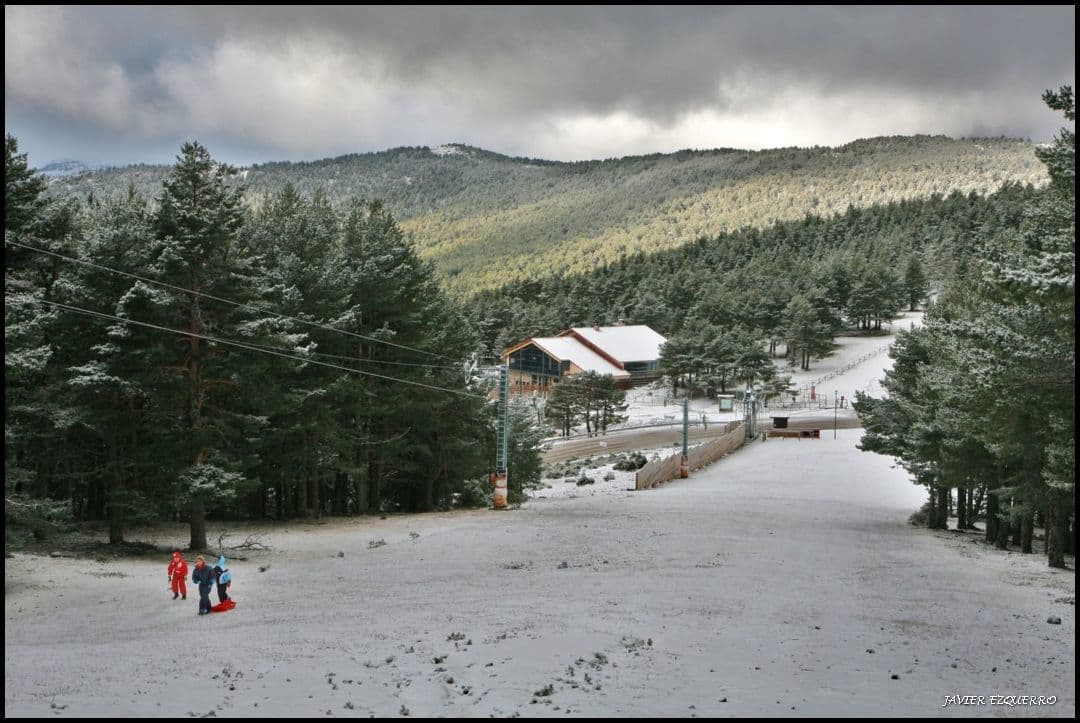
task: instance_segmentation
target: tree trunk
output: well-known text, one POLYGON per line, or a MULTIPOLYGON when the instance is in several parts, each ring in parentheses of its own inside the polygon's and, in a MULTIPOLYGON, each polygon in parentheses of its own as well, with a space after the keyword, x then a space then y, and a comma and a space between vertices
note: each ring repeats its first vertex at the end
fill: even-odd
POLYGON ((967 529, 967 518, 966 503, 967 491, 962 485, 957 488, 956 506, 957 514, 957 530, 963 530, 967 529))
POLYGON ((354 476, 354 483, 355 487, 354 494, 354 512, 357 514, 365 514, 367 510, 367 485, 364 476, 357 472, 354 476))
POLYGON ((335 515, 344 515, 346 512, 346 496, 347 482, 346 475, 339 471, 334 471, 334 505, 333 510, 335 515))
POLYGON ((111 474, 108 494, 109 544, 119 544, 123 542, 123 532, 122 517, 119 502, 122 485, 122 473, 117 446, 116 435, 112 434, 109 439, 110 469, 111 474))
MULTIPOLYGON (((196 297, 192 294, 189 305, 190 327, 191 335, 187 339, 188 347, 185 363, 189 383, 187 405, 187 426, 189 431, 197 440, 203 423, 202 410, 206 392, 202 382, 199 350, 201 341, 199 336, 202 332, 196 297)), ((207 549, 205 510, 205 502, 197 493, 192 499, 190 517, 190 549, 203 550, 207 549)), ((203 464, 209 451, 203 446, 195 454, 194 465, 203 464)), ((191 284, 193 292, 198 293, 200 284, 197 278, 191 284)))
MULTIPOLYGON (((435 479, 438 473, 436 470, 430 470, 422 474, 418 491, 417 500, 419 508, 417 511, 429 512, 434 510, 435 479)), ((436 433, 434 445, 435 449, 438 450, 438 436, 436 433)))
POLYGON ((996 549, 1007 550, 1011 524, 1011 520, 1007 518, 999 519, 996 542, 996 549))
POLYGON ((110 500, 108 505, 109 527, 109 544, 119 544, 124 542, 123 533, 123 521, 119 506, 115 501, 118 495, 120 488, 119 481, 114 478, 113 482, 110 486, 109 494, 110 500))
POLYGON ((321 518, 322 508, 320 489, 321 481, 317 466, 316 443, 314 439, 309 439, 309 478, 311 485, 311 505, 314 515, 317 519, 321 518))
POLYGON ((1065 554, 1075 555, 1075 511, 1070 517, 1069 524, 1066 525, 1066 533, 1064 539, 1064 550, 1065 554))
MULTIPOLYGON (((34 486, 37 498, 48 498, 48 461, 51 457, 49 448, 43 442, 34 446, 39 449, 37 456, 35 484, 34 486)), ((43 437, 49 432, 43 430, 41 433, 43 437)))
POLYGON ((267 511, 266 506, 268 490, 271 486, 264 481, 254 492, 249 495, 251 509, 254 517, 261 520, 267 518, 267 511))
POLYGON ((1058 489, 1051 487, 1048 491, 1048 498, 1046 536, 1046 547, 1049 567, 1064 568, 1065 538, 1067 533, 1068 519, 1070 512, 1071 495, 1058 489))
POLYGON ((1023 515, 1021 519, 1021 529, 1020 544, 1022 553, 1032 553, 1033 528, 1034 526, 1033 514, 1029 512, 1023 515))
POLYGON ((73 468, 72 461, 69 459, 66 465, 66 484, 65 499, 72 501, 73 518, 77 517, 74 513, 75 484, 74 479, 75 475, 73 468))
POLYGON ((105 515, 105 503, 106 491, 99 475, 93 475, 88 486, 88 498, 87 507, 88 519, 95 520, 101 520, 105 515))
POLYGON ((192 501, 190 511, 190 541, 189 548, 196 551, 207 550, 205 510, 204 500, 197 495, 192 501))
POLYGON ((300 478, 297 483, 297 508, 296 512, 299 517, 307 518, 309 516, 308 499, 308 468, 305 459, 300 466, 300 478))
POLYGON ((934 529, 937 518, 937 511, 938 499, 932 484, 927 484, 928 496, 928 504, 929 502, 928 513, 926 519, 926 524, 928 529, 934 529))
POLYGON ((448 453, 443 445, 440 444, 439 459, 439 472, 435 479, 433 487, 433 503, 437 506, 443 505, 446 497, 445 493, 448 477, 448 453))
POLYGON ((934 529, 947 529, 948 509, 948 502, 951 495, 951 488, 945 487, 939 487, 937 491, 938 498, 936 508, 937 514, 937 518, 934 525, 934 529))
POLYGON ((985 518, 985 540, 989 543, 995 542, 997 538, 997 530, 999 522, 997 515, 998 511, 998 498, 996 494, 988 490, 987 499, 987 506, 985 518))
POLYGON ((368 469, 368 511, 372 513, 377 513, 381 511, 381 462, 374 458, 369 462, 368 469))

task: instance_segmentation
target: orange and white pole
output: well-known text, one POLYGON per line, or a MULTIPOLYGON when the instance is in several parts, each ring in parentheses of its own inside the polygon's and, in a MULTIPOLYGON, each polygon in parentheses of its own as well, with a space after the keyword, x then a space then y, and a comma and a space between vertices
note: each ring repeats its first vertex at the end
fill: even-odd
POLYGON ((493 505, 494 509, 505 509, 507 506, 507 476, 504 472, 503 474, 496 473, 492 475, 494 484, 493 505))
POLYGON ((680 478, 687 478, 689 474, 688 463, 688 398, 684 398, 683 405, 683 424, 682 447, 682 454, 679 473, 680 478))

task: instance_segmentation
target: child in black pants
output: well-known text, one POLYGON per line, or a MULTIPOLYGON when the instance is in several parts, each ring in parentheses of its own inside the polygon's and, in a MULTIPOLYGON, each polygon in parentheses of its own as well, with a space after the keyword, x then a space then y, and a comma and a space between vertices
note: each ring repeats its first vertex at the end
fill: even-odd
POLYGON ((200 598, 198 615, 205 615, 211 612, 211 604, 209 596, 216 578, 216 576, 211 568, 206 565, 204 557, 198 555, 193 575, 192 581, 198 585, 200 598))

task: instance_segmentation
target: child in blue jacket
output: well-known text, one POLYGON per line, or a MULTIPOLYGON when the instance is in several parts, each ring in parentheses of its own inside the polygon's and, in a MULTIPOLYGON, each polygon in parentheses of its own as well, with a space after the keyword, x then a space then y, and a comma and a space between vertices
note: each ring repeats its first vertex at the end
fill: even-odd
POLYGON ((230 598, 227 593, 227 589, 231 584, 231 573, 228 568, 225 556, 221 554, 214 569, 216 579, 219 602, 224 602, 230 598))
POLYGON ((200 595, 198 616, 211 613, 211 605, 209 596, 214 582, 216 578, 214 571, 206 565, 204 556, 199 555, 193 572, 192 581, 198 585, 199 595, 200 595))

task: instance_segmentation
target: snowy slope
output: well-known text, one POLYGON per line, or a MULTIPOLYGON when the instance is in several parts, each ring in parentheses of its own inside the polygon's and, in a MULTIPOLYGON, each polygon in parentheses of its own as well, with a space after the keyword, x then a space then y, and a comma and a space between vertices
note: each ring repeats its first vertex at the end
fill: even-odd
MULTIPOLYGON (((858 430, 841 430, 839 440, 759 442, 686 479, 642 493, 534 501, 511 512, 486 511, 297 523, 263 528, 274 551, 231 560, 237 610, 199 619, 195 597, 174 603, 166 589, 166 559, 103 562, 18 555, 7 561, 5 607, 5 716, 139 717, 532 716, 934 716, 1051 715, 1072 717, 1075 712, 1075 574, 1047 569, 1044 558, 994 550, 965 537, 913 528, 905 520, 925 495, 885 458, 855 450, 858 430), (1056 696, 1055 705, 1033 708, 940 706, 952 694, 1056 696)), ((163 544, 181 544, 187 531, 177 525, 163 544)), ((240 538, 254 527, 229 524, 240 538)), ((210 540, 222 530, 211 521, 210 540)))

